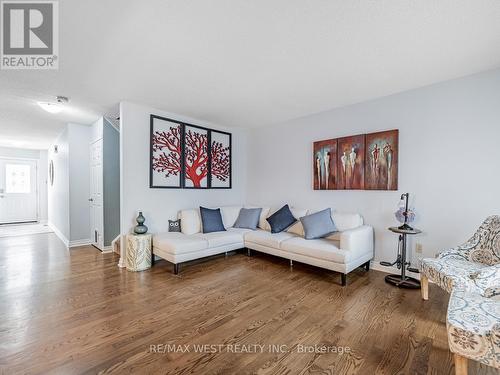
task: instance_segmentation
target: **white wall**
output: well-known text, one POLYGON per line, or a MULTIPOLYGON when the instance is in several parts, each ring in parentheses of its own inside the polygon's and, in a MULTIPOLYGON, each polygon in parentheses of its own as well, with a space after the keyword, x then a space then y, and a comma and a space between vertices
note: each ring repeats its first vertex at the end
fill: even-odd
POLYGON ((40 150, 40 154, 38 166, 38 181, 39 203, 39 221, 45 224, 48 220, 48 150, 40 150))
POLYGON ((48 162, 53 159, 54 167, 54 186, 48 185, 48 219, 51 226, 66 245, 90 243, 90 232, 89 191, 89 145, 91 130, 89 126, 74 124, 68 124, 64 130, 49 149, 48 154, 48 162), (58 145, 58 153, 54 153, 54 145, 58 145))
POLYGON ((410 192, 420 219, 414 224, 425 232, 410 244, 418 241, 423 244, 423 255, 430 256, 443 249, 459 244, 470 236, 486 216, 500 213, 500 70, 486 73, 431 86, 294 120, 281 124, 251 130, 249 145, 249 170, 247 196, 250 203, 276 205, 285 203, 308 208, 334 207, 342 211, 353 211, 362 213, 367 223, 375 227, 376 245, 375 260, 394 260, 398 238, 387 231, 387 227, 396 224, 394 215, 401 193, 410 192), (312 191, 312 141, 384 130, 400 128, 399 159, 399 191, 312 191))
POLYGON ((45 150, 22 149, 18 148, 0 147, 0 157, 5 158, 35 159, 38 163, 38 174, 37 178, 38 188, 38 220, 42 223, 47 222, 48 215, 47 210, 48 201, 47 184, 47 151, 45 150))
POLYGON ((89 126, 74 124, 68 124, 69 136, 69 171, 70 193, 70 241, 90 241, 90 208, 89 204, 90 166, 90 153, 89 149, 90 145, 91 129, 89 126))
POLYGON ((55 141, 49 148, 48 153, 48 162, 53 161, 54 169, 54 180, 53 185, 48 184, 48 220, 50 225, 63 242, 68 245, 70 237, 69 197, 69 151, 68 128, 65 128, 55 141), (54 151, 54 145, 57 145, 58 151, 56 154, 54 151))
POLYGON ((193 208, 201 205, 212 206, 242 204, 245 199, 246 173, 246 138, 244 130, 234 128, 228 129, 212 124, 143 106, 126 102, 120 104, 120 119, 121 194, 121 219, 120 228, 121 234, 126 234, 133 228, 138 211, 142 210, 151 232, 166 231, 168 226, 168 219, 175 219, 179 210, 185 208, 193 208), (149 189, 150 122, 150 114, 154 114, 210 128, 228 131, 232 133, 233 149, 232 161, 233 171, 233 188, 229 190, 149 189))

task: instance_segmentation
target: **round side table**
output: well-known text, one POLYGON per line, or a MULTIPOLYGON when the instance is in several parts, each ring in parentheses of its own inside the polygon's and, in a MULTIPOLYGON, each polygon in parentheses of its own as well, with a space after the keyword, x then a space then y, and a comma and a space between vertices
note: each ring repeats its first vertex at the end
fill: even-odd
POLYGON ((126 266, 127 270, 132 271, 142 271, 151 268, 152 258, 152 234, 128 234, 126 238, 127 247, 126 266))
POLYGON ((389 230, 394 233, 399 234, 399 240, 398 253, 396 261, 392 263, 388 262, 379 262, 385 266, 393 266, 395 263, 401 271, 401 275, 393 274, 388 275, 384 278, 386 282, 401 288, 416 289, 420 289, 420 281, 412 277, 406 276, 406 270, 417 272, 419 271, 410 267, 411 263, 406 260, 407 242, 407 235, 415 235, 421 233, 421 230, 414 228, 410 228, 390 227, 389 230))

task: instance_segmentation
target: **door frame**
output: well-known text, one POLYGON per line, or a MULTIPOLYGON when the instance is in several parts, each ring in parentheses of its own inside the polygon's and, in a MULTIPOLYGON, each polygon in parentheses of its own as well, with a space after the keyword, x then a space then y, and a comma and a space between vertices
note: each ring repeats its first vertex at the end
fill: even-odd
MULTIPOLYGON (((39 167, 40 159, 32 158, 18 157, 14 157, 0 156, 0 159, 5 160, 31 161, 34 161, 36 170, 35 172, 36 180, 35 186, 36 192, 36 222, 40 224, 40 191, 39 187, 40 179, 40 169, 39 167)), ((13 225, 25 223, 32 223, 31 222, 22 222, 6 223, 0 224, 1 225, 13 225)), ((48 195, 47 198, 48 200, 48 195)))
MULTIPOLYGON (((102 233, 99 234, 102 236, 102 243, 98 242, 94 244, 95 233, 93 229, 94 225, 93 209, 93 202, 89 201, 89 205, 90 229, 90 233, 91 245, 100 250, 103 251, 104 247, 105 247, 104 242, 104 203, 103 194, 104 182, 101 176, 101 182, 100 186, 101 194, 101 205, 102 225, 102 233)), ((95 143, 102 142, 104 141, 103 137, 99 137, 94 139, 89 142, 89 199, 91 198, 92 192, 92 170, 93 166, 92 161, 92 148, 95 143)), ((104 163, 103 154, 103 146, 101 149, 101 175, 103 174, 103 167, 104 163)))

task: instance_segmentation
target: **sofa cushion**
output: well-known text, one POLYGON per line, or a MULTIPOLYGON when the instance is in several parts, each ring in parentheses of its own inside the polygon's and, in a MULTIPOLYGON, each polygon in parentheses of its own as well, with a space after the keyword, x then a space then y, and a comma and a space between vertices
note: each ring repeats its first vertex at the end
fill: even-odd
POLYGON ((302 223, 300 222, 300 218, 308 214, 308 209, 303 209, 292 207, 290 209, 293 215, 297 220, 297 222, 295 223, 287 229, 287 233, 288 232, 295 234, 299 236, 304 236, 304 229, 302 223))
POLYGON ((228 228, 227 230, 228 232, 232 232, 240 234, 242 236, 243 236, 247 233, 252 232, 252 230, 244 228, 236 228, 232 227, 234 228, 228 228))
POLYGON ((320 238, 324 237, 333 233, 337 231, 331 216, 331 209, 330 208, 308 215, 301 217, 300 220, 303 226, 305 234, 304 237, 308 240, 320 238))
POLYGON ((220 232, 203 233, 199 233, 193 236, 207 241, 208 241, 208 247, 213 248, 228 245, 241 243, 243 248, 243 234, 233 231, 218 231, 220 232))
POLYGON ((207 240, 203 238, 197 237, 199 235, 186 235, 182 233, 172 232, 168 232, 164 233, 156 234, 153 237, 153 247, 157 248, 172 254, 181 254, 198 251, 204 250, 208 248, 209 244, 207 240))
POLYGON ((181 228, 182 233, 188 235, 199 233, 201 230, 201 221, 200 217, 199 210, 195 209, 188 209, 186 210, 181 210, 179 214, 179 219, 180 217, 182 223, 181 228))
POLYGON ((334 242, 326 239, 319 239, 309 240, 299 237, 295 237, 282 242, 280 245, 282 250, 288 251, 294 253, 319 259, 340 263, 347 263, 352 260, 352 254, 347 251, 339 249, 335 246, 334 242))
POLYGON ((234 224, 234 228, 245 228, 255 230, 259 224, 259 220, 262 209, 260 208, 241 208, 239 215, 234 224))
POLYGON ((224 206, 220 208, 223 222, 226 229, 230 227, 233 227, 242 207, 243 206, 224 206))
POLYGON ((282 207, 277 211, 267 218, 267 220, 271 227, 271 233, 280 233, 288 228, 298 220, 293 216, 288 204, 282 207))
POLYGON ((363 219, 360 214, 345 213, 333 211, 332 216, 333 221, 338 231, 342 232, 347 230, 354 229, 362 225, 363 225, 363 219))
POLYGON ((274 234, 267 231, 261 230, 257 230, 245 234, 245 241, 246 241, 274 248, 279 249, 282 242, 296 237, 294 234, 286 232, 282 232, 274 234))
POLYGON ((225 231, 225 228, 223 222, 220 208, 214 209, 209 209, 204 207, 200 207, 200 212, 202 224, 203 233, 207 233, 225 231))

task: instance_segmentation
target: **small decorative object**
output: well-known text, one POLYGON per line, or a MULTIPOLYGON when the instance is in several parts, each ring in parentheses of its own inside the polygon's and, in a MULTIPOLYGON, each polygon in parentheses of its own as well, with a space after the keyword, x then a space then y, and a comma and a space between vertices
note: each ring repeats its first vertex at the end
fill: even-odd
POLYGON ((367 134, 366 137, 365 176, 365 190, 397 190, 398 186, 398 149, 399 131, 396 129, 382 132, 367 134))
POLYGON ((168 231, 171 232, 181 232, 181 219, 177 219, 179 220, 171 221, 173 220, 168 220, 169 224, 168 231))
POLYGON ((409 193, 402 194, 400 199, 399 208, 395 215, 398 221, 403 224, 398 229, 405 230, 414 230, 408 223, 415 221, 415 212, 409 208, 409 193))
POLYGON ((136 220, 138 224, 138 225, 134 227, 134 233, 137 234, 143 234, 147 233, 148 229, 148 227, 144 225, 145 219, 141 211, 139 214, 136 220))
POLYGON ((365 135, 360 135, 356 136, 352 136, 338 139, 338 153, 340 157, 338 160, 338 169, 339 173, 338 184, 338 189, 343 189, 360 190, 364 189, 365 157, 365 135))
POLYGON ((314 173, 313 178, 313 186, 314 190, 333 190, 337 189, 337 139, 333 139, 329 140, 314 142, 313 147, 313 169, 314 173))

